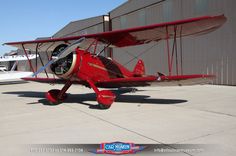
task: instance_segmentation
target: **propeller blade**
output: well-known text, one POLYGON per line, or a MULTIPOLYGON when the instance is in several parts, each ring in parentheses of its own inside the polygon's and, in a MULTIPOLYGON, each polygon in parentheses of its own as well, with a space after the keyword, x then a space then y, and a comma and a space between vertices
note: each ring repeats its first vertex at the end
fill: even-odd
POLYGON ((57 60, 65 57, 74 51, 85 39, 85 37, 84 37, 82 38, 81 38, 78 40, 74 42, 70 45, 67 47, 62 51, 55 57, 57 60))
POLYGON ((55 59, 50 60, 45 66, 43 66, 37 71, 31 76, 34 77, 36 76, 43 71, 49 66, 55 62, 55 59))
POLYGON ((56 56, 54 56, 53 55, 52 60, 49 61, 46 65, 42 67, 31 76, 34 77, 36 76, 43 71, 49 66, 60 59, 64 58, 75 50, 85 39, 85 37, 82 37, 84 38, 79 38, 81 39, 77 40, 62 51, 56 56))

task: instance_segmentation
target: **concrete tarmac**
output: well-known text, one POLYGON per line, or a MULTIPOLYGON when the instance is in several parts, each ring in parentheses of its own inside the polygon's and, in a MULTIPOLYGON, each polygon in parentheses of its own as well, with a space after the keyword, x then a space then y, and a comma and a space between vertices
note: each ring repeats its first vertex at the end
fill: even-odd
MULTIPOLYGON (((25 145, 36 144, 99 144, 103 142, 112 142, 116 141, 127 142, 132 142, 136 144, 163 144, 175 149, 174 145, 183 144, 199 144, 203 145, 202 151, 193 153, 189 152, 157 153, 151 151, 147 154, 154 155, 221 155, 235 155, 236 151, 236 87, 222 86, 202 85, 179 87, 141 87, 134 93, 127 89, 115 91, 118 95, 115 103, 107 110, 98 109, 95 95, 92 90, 78 85, 74 85, 68 90, 69 98, 62 104, 54 106, 50 106, 45 99, 44 95, 48 90, 57 88, 61 89, 63 85, 53 85, 30 82, 17 81, 10 84, 1 83, 0 86, 1 91, 0 96, 0 155, 45 155, 45 153, 38 153, 30 152, 25 145)), ((141 151, 138 155, 144 155, 141 151)), ((87 153, 80 154, 91 155, 87 153)))

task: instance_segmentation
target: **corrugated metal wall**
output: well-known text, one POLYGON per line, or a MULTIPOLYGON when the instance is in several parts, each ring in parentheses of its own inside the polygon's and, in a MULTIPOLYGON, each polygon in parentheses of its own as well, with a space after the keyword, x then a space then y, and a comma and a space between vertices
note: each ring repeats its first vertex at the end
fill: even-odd
POLYGON ((71 22, 52 36, 55 38, 62 37, 73 36, 77 36, 83 34, 88 34, 102 32, 104 31, 104 16, 97 16, 99 17, 95 17, 82 20, 75 21, 71 22))
MULTIPOLYGON (((55 38, 73 36, 77 36, 85 34, 89 34, 100 33, 106 31, 108 31, 108 22, 110 21, 105 21, 105 16, 96 16, 98 17, 94 17, 82 20, 75 21, 70 23, 60 30, 54 35, 52 36, 55 38)), ((98 46, 96 50, 99 51, 101 51, 103 48, 103 46, 98 46)), ((91 47, 91 50, 93 50, 93 47, 91 47)))
MULTIPOLYGON (((215 74, 217 77, 214 83, 216 84, 229 85, 236 85, 236 73, 235 69, 236 65, 236 53, 234 49, 234 45, 236 40, 236 15, 234 10, 236 7, 236 0, 167 0, 163 1, 157 0, 148 1, 140 0, 131 0, 110 12, 112 23, 112 28, 113 30, 150 24, 176 20, 206 15, 215 15, 224 14, 228 19, 227 23, 221 28, 216 31, 206 35, 195 37, 188 37, 183 39, 183 70, 184 74, 215 74)), ((164 41, 157 43, 151 43, 147 45, 117 49, 113 49, 113 57, 120 62, 129 68, 132 69, 137 61, 137 59, 132 60, 135 56, 144 60, 146 67, 147 74, 155 74, 157 71, 168 74, 167 62, 166 45, 164 41)))

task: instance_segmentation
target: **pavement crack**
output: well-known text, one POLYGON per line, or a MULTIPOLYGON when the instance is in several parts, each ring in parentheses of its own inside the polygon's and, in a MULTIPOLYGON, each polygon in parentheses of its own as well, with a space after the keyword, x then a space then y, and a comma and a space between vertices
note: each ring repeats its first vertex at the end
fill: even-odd
MULTIPOLYGON (((156 142, 157 144, 161 144, 161 145, 174 149, 178 149, 168 144, 166 144, 162 142, 156 140, 147 136, 137 132, 133 130, 131 130, 118 124, 116 124, 104 119, 97 116, 81 110, 68 105, 65 105, 68 107, 76 111, 78 111, 85 114, 98 120, 102 121, 111 125, 115 127, 117 127, 124 130, 132 133, 142 137, 149 140, 156 142)), ((191 154, 186 152, 181 152, 183 153, 190 156, 194 156, 192 155, 191 154)))
POLYGON ((234 115, 226 113, 219 112, 207 110, 198 109, 198 110, 212 113, 222 115, 233 117, 236 117, 236 115, 234 115))
POLYGON ((232 127, 234 128, 230 128, 226 130, 225 129, 223 130, 217 131, 213 133, 210 133, 198 136, 190 138, 180 141, 173 143, 174 144, 180 144, 187 141, 190 141, 202 138, 214 135, 222 133, 228 131, 236 129, 236 127, 232 127))
POLYGON ((205 112, 211 113, 215 114, 222 115, 235 118, 236 116, 236 115, 231 114, 227 113, 220 112, 209 110, 204 109, 192 108, 181 106, 174 106, 176 107, 188 109, 200 111, 205 112))

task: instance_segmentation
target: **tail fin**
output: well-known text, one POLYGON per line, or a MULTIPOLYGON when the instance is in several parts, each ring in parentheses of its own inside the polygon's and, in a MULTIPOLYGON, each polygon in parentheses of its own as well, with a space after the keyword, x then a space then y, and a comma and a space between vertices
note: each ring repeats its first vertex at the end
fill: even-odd
POLYGON ((141 76, 145 74, 145 68, 144 63, 141 59, 139 60, 138 61, 133 71, 134 76, 141 76))

